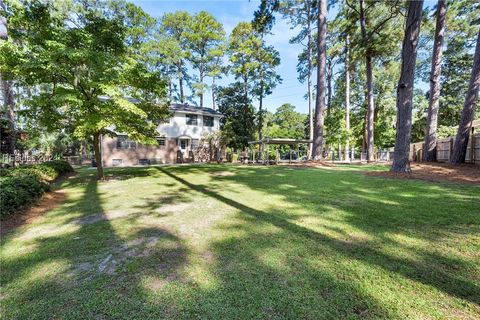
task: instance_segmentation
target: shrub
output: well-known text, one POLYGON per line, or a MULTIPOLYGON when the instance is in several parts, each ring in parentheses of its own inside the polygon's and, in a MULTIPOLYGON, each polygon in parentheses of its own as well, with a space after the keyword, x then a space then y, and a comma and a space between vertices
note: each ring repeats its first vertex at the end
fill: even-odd
POLYGON ((38 199, 43 193, 49 189, 49 183, 57 178, 61 175, 69 172, 73 172, 73 169, 68 162, 56 160, 37 165, 20 166, 16 168, 0 169, 0 217, 12 214, 22 208, 38 199))

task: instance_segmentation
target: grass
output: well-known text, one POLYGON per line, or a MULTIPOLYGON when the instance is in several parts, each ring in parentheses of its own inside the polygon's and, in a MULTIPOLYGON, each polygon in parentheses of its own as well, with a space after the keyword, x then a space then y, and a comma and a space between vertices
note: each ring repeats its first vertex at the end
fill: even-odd
MULTIPOLYGON (((66 193, 66 200, 40 218, 9 233, 1 239, 1 319, 41 319, 50 318, 73 319, 156 319, 161 318, 250 319, 254 318, 285 319, 355 319, 359 318, 420 319, 478 319, 480 315, 480 187, 406 180, 393 180, 365 176, 354 166, 341 169, 295 169, 284 167, 264 167, 207 165, 108 169, 109 181, 96 183, 92 169, 81 169, 78 174, 57 186, 66 193)), ((385 170, 385 167, 369 167, 369 170, 385 170)))

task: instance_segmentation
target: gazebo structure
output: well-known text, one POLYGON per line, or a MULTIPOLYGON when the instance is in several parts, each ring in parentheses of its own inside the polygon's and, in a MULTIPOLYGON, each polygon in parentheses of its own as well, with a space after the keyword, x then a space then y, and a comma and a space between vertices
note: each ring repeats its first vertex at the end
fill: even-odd
MULTIPOLYGON (((294 154, 292 149, 290 149, 289 154, 286 159, 282 159, 278 148, 275 149, 275 163, 282 162, 282 161, 289 162, 294 162, 303 161, 299 155, 300 152, 299 145, 304 144, 308 145, 312 143, 312 140, 302 139, 276 138, 262 138, 264 139, 253 141, 249 141, 248 144, 251 145, 261 145, 260 150, 264 150, 258 159, 264 164, 269 164, 270 160, 268 156, 269 154, 269 145, 286 145, 295 146, 296 153, 295 157, 291 156, 294 154)), ((255 159, 255 152, 253 155, 253 159, 255 159)), ((307 160, 306 156, 304 160, 307 160)))

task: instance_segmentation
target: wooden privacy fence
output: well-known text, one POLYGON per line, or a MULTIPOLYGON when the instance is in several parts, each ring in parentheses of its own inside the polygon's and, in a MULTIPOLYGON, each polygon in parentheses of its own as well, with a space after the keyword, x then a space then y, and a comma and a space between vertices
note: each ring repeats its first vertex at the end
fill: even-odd
MULTIPOLYGON (((475 134, 471 134, 469 139, 466 156, 466 162, 469 163, 480 164, 480 132, 475 134)), ((450 138, 438 139, 437 142, 437 150, 436 148, 437 156, 437 161, 442 162, 448 162, 451 158, 455 137, 448 137, 450 138)), ((423 161, 423 142, 418 142, 410 144, 410 153, 409 155, 410 161, 423 161)))

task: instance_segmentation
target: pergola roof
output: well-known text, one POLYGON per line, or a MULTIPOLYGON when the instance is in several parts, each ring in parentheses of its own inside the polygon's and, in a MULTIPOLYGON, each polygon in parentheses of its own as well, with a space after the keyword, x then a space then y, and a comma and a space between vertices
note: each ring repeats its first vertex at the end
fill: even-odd
POLYGON ((303 139, 299 139, 279 138, 265 138, 261 140, 251 141, 249 141, 248 144, 285 144, 289 145, 296 144, 304 144, 302 143, 308 144, 313 142, 311 140, 303 139))

